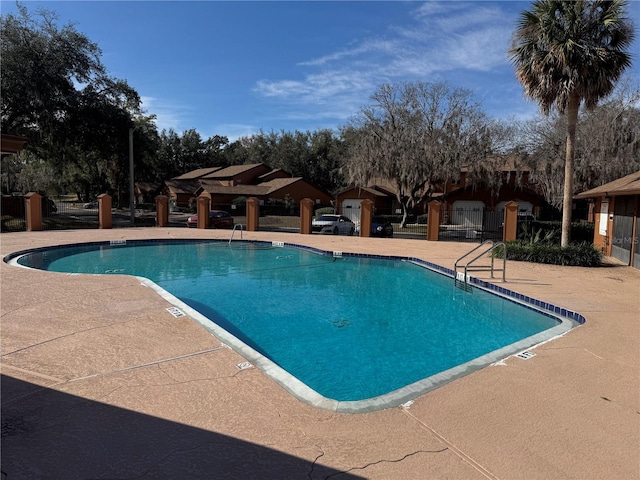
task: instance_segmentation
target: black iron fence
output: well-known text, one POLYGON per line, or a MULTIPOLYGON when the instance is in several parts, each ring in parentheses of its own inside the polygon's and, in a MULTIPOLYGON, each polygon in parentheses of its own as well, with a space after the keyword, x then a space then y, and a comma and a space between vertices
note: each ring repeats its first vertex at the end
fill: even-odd
MULTIPOLYGON (((474 243, 489 240, 502 240, 504 229, 504 210, 479 207, 468 209, 446 209, 442 211, 439 229, 439 240, 474 243)), ((99 228, 98 202, 80 202, 70 197, 44 197, 42 201, 43 229, 50 230, 99 228)), ((267 203, 260 206, 259 230, 295 233, 300 233, 300 205, 295 203, 267 203)), ((410 215, 403 224, 401 215, 375 215, 376 219, 389 222, 393 228, 393 238, 408 239, 426 239, 428 217, 424 215, 410 215)), ((2 195, 1 232, 25 231, 27 227, 25 215, 25 201, 23 196, 2 195)), ((138 205, 138 207, 132 220, 129 208, 112 208, 112 228, 156 226, 155 205, 138 205)), ((524 239, 532 238, 551 239, 554 235, 559 238, 560 222, 541 222, 534 219, 532 215, 518 215, 517 237, 524 239)), ((246 204, 212 204, 210 209, 227 211, 233 218, 234 224, 247 225, 246 204)), ((593 223, 575 226, 571 237, 576 240, 589 240, 593 238, 593 223)), ((188 218, 195 213, 181 212, 169 212, 169 227, 186 227, 188 218)), ((353 222, 359 224, 359 218, 353 222)))
POLYGON ((458 208, 447 211, 441 212, 441 218, 439 232, 439 240, 444 241, 469 242, 473 243, 488 240, 502 240, 503 236, 504 222, 504 211, 477 207, 478 208, 466 209, 458 208))

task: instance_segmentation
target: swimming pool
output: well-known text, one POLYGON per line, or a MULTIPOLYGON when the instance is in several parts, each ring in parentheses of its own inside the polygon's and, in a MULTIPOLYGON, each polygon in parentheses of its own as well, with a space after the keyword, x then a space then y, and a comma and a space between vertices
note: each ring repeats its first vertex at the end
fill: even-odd
POLYGON ((201 241, 138 241, 67 246, 13 254, 10 262, 23 266, 68 273, 133 274, 192 317, 299 398, 318 407, 347 412, 366 411, 397 406, 447 382, 565 332, 582 321, 578 315, 532 299, 507 297, 508 290, 477 282, 471 293, 455 288, 449 271, 416 259, 342 254, 276 243, 201 241))

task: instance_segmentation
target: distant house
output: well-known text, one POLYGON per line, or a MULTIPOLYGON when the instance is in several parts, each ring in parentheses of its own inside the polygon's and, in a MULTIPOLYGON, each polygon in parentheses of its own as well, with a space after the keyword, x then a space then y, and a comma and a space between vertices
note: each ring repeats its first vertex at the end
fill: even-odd
POLYGON ((223 167, 211 167, 207 168, 203 168, 194 170, 178 176, 171 179, 174 180, 181 180, 179 181, 188 180, 196 180, 213 173, 216 171, 223 169, 223 167))
POLYGON ((474 182, 470 177, 470 168, 462 168, 458 179, 446 183, 441 200, 444 205, 445 218, 452 224, 463 224, 470 223, 470 217, 482 217, 485 211, 490 212, 499 219, 504 213, 504 204, 514 200, 518 205, 518 215, 539 217, 546 204, 544 197, 535 184, 530 181, 528 168, 522 164, 519 158, 511 156, 505 157, 495 157, 489 160, 485 168, 490 174, 497 175, 498 183, 489 188, 484 182, 474 182))
POLYGON ((136 200, 136 204, 154 203, 156 196, 161 193, 162 185, 157 183, 145 182, 135 182, 134 187, 134 195, 136 200))
POLYGON ((336 197, 336 207, 337 211, 351 219, 355 223, 360 223, 361 202, 366 199, 373 201, 374 213, 380 215, 392 215, 394 212, 394 203, 396 203, 396 196, 390 188, 378 185, 372 185, 368 187, 350 187, 340 192, 336 197))
POLYGON ((293 177, 283 170, 279 169, 273 169, 262 163, 257 164, 237 165, 224 168, 206 169, 199 169, 182 175, 165 182, 165 194, 169 195, 178 207, 184 208, 188 206, 190 199, 195 198, 204 192, 210 195, 212 205, 225 205, 240 197, 255 197, 263 203, 276 200, 288 200, 298 203, 305 198, 310 198, 317 204, 328 204, 332 198, 328 193, 310 183, 301 177, 293 177))
POLYGON ((594 239, 594 245, 602 249, 604 254, 616 258, 626 264, 640 269, 640 247, 639 243, 640 223, 640 171, 634 173, 574 196, 575 199, 587 199, 591 201, 590 215, 595 224, 594 239))
POLYGON ((172 204, 179 208, 187 208, 189 205, 190 198, 195 198, 195 193, 201 186, 199 181, 194 179, 181 180, 177 179, 164 181, 163 193, 169 197, 172 204))
POLYGON ((1 156, 8 155, 18 153, 22 151, 25 145, 29 140, 25 137, 5 134, 1 134, 0 143, 1 156))
POLYGON ((261 163, 256 164, 237 165, 226 167, 201 177, 202 180, 206 180, 215 181, 222 185, 233 186, 244 184, 248 184, 249 185, 258 183, 257 179, 262 175, 272 171, 272 169, 266 165, 261 163))
MULTIPOLYGON (((518 160, 513 157, 493 158, 491 164, 486 166, 486 170, 494 170, 494 174, 499 176, 500 183, 495 187, 489 188, 482 183, 475 183, 470 179, 470 168, 462 168, 458 178, 438 186, 428 199, 424 200, 414 207, 413 214, 423 214, 427 212, 427 202, 436 199, 443 203, 443 220, 453 223, 478 223, 477 216, 481 219, 485 211, 492 211, 499 216, 504 210, 504 205, 510 201, 516 201, 519 206, 519 214, 538 216, 546 205, 545 199, 529 179, 529 173, 525 166, 519 164, 518 160), (472 214, 475 219, 464 218, 472 214)), ((397 214, 402 210, 396 198, 396 188, 390 182, 378 179, 367 187, 351 187, 339 193, 337 197, 337 207, 342 214, 359 219, 358 215, 361 201, 366 198, 373 201, 375 212, 379 214, 397 214)))

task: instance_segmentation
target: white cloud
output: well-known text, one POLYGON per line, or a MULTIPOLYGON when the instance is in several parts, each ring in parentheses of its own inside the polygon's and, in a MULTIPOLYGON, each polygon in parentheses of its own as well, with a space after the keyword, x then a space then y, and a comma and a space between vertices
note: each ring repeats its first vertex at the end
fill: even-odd
POLYGON ((156 115, 156 125, 159 131, 173 129, 178 133, 182 133, 190 108, 174 104, 149 96, 141 96, 142 107, 147 113, 156 115))
POLYGON ((260 129, 253 125, 229 123, 231 124, 223 124, 217 125, 212 128, 212 132, 216 132, 214 134, 227 137, 230 143, 235 141, 242 137, 248 137, 252 135, 257 133, 260 129))
POLYGON ((508 65, 507 53, 513 24, 500 4, 486 4, 482 2, 427 2, 411 12, 413 16, 403 25, 390 25, 386 31, 374 36, 360 39, 332 52, 297 64, 301 73, 300 78, 262 79, 255 84, 254 91, 257 95, 273 100, 280 100, 292 107, 304 105, 315 107, 314 115, 323 116, 329 112, 339 118, 350 116, 361 105, 366 102, 377 86, 385 82, 441 80, 444 76, 455 83, 455 72, 485 72, 508 65))

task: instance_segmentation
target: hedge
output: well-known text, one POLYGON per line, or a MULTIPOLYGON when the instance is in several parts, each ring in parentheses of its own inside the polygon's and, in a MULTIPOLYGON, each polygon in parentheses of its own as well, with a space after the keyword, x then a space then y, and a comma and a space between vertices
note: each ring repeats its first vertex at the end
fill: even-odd
MULTIPOLYGON (((556 244, 536 243, 520 240, 506 242, 507 258, 509 260, 524 261, 536 263, 550 264, 568 266, 576 266, 591 267, 600 266, 602 259, 602 252, 591 243, 585 242, 573 243, 564 248, 556 244)), ((504 248, 498 247, 494 252, 495 257, 499 258, 503 258, 504 254, 504 248)))

